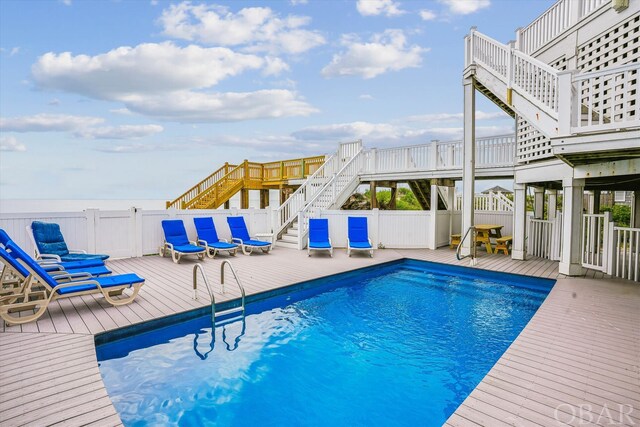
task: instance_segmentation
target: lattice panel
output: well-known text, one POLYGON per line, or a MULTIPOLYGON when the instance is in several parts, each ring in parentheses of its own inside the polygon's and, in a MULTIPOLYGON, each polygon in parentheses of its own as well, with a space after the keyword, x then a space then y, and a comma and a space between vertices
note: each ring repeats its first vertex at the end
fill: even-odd
POLYGON ((517 117, 516 138, 517 149, 516 154, 518 163, 527 163, 535 160, 552 157, 551 141, 532 126, 523 118, 519 116, 517 117))
MULTIPOLYGON (((589 119, 595 122, 609 123, 635 119, 637 112, 638 75, 636 71, 631 71, 615 76, 610 76, 582 82, 579 88, 581 103, 585 109, 582 119, 583 124, 587 124, 589 119)), ((584 72, 598 71, 610 67, 623 65, 639 61, 640 55, 640 13, 622 22, 618 25, 578 47, 577 67, 579 71, 584 72)))
POLYGON ((559 71, 563 71, 567 70, 567 61, 566 56, 563 56, 549 63, 550 66, 559 71))

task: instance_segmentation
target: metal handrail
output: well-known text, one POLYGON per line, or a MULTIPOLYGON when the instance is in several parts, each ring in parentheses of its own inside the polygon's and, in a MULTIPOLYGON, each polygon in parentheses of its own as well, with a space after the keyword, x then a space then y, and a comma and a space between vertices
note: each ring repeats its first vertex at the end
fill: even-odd
POLYGON ((476 231, 474 226, 470 226, 462 238, 456 249, 456 257, 459 261, 467 257, 471 257, 473 261, 473 259, 477 258, 475 256, 475 246, 473 243, 471 249, 470 254, 463 257, 460 256, 460 251, 463 244, 465 240, 472 230, 476 231))
POLYGON ((215 325, 215 298, 209 284, 208 280, 200 263, 196 263, 193 268, 193 279, 194 299, 198 299, 197 279, 198 279, 197 273, 199 270, 209 293, 210 298, 211 302, 211 315, 212 321, 215 325))
POLYGON ((241 292, 241 302, 243 317, 245 313, 245 291, 243 286, 241 283, 233 266, 229 260, 224 260, 221 265, 220 270, 221 268, 221 281, 222 293, 224 293, 224 277, 225 265, 228 265, 241 292))

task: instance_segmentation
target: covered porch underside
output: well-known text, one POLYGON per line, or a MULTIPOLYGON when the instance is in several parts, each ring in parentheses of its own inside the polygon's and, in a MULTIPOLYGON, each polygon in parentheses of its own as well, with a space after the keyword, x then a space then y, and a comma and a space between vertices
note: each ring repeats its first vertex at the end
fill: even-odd
MULTIPOLYGON (((554 425, 554 409, 561 404, 591 404, 596 412, 606 405, 632 405, 635 410, 631 415, 634 422, 639 422, 640 394, 640 337, 637 330, 640 320, 640 287, 634 283, 610 279, 595 271, 587 271, 584 278, 566 278, 558 273, 558 262, 536 258, 521 262, 502 255, 488 255, 479 251, 478 268, 557 279, 558 283, 530 323, 476 389, 449 420, 450 425, 554 425)), ((209 305, 203 289, 199 300, 192 300, 191 271, 195 262, 187 260, 178 265, 156 256, 110 261, 109 266, 116 273, 135 272, 146 278, 146 283, 136 301, 128 306, 110 307, 101 297, 85 296, 56 302, 40 320, 20 326, 3 327, 0 338, 0 423, 4 425, 120 425, 120 420, 103 386, 96 361, 93 334, 209 305)), ((403 258, 410 258, 468 266, 468 260, 457 261, 452 250, 377 250, 374 259, 362 256, 347 257, 344 250, 337 250, 333 259, 323 256, 307 257, 306 252, 279 248, 269 255, 238 256, 231 259, 249 295, 328 275, 403 258)), ((211 282, 219 283, 220 260, 205 260, 203 266, 211 282)), ((216 302, 239 297, 238 291, 229 286, 226 295, 216 293, 216 302)))

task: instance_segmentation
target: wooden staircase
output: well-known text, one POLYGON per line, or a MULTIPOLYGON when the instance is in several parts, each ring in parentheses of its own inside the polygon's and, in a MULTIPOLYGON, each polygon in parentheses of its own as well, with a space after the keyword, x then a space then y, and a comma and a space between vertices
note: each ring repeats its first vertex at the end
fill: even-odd
MULTIPOLYGON (((306 158, 264 163, 251 162, 246 159, 241 165, 234 165, 227 163, 174 200, 167 202, 166 207, 178 209, 216 209, 229 201, 229 199, 242 190, 264 190, 290 188, 299 185, 299 181, 314 173, 325 162, 325 156, 316 156, 306 158)), ((243 201, 244 205, 249 201, 243 201)))

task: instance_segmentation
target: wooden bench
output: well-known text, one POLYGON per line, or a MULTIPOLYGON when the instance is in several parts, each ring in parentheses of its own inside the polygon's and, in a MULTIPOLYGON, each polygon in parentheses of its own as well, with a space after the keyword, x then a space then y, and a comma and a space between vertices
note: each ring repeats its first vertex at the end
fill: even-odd
POLYGON ((496 239, 496 245, 495 249, 496 253, 497 253, 502 250, 506 255, 509 255, 509 246, 511 245, 513 238, 512 236, 507 236, 496 239))
POLYGON ((454 249, 455 248, 459 245, 461 238, 461 234, 453 234, 452 233, 451 238, 450 248, 454 249))

